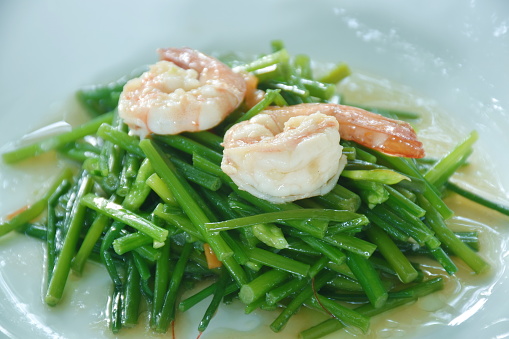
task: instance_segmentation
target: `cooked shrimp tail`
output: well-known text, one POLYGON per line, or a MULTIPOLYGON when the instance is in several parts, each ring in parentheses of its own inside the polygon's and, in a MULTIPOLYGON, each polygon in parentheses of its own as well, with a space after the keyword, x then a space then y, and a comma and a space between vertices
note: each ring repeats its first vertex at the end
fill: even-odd
POLYGON ((412 158, 421 158, 425 155, 422 143, 418 140, 415 132, 411 125, 405 122, 392 119, 358 108, 350 106, 333 104, 301 104, 287 107, 271 107, 265 113, 278 116, 281 121, 287 120, 292 116, 309 115, 318 112, 335 117, 339 124, 339 131, 342 139, 354 141, 366 147, 377 150, 388 155, 412 158))

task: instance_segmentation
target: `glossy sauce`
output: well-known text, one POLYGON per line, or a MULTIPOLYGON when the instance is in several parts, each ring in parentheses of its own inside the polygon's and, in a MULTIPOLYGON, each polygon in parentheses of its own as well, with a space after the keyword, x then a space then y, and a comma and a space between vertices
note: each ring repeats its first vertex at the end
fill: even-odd
MULTIPOLYGON (((458 259, 453 258, 459 269, 458 273, 451 277, 434 261, 426 258, 416 258, 422 265, 422 269, 431 277, 439 275, 446 279, 445 289, 414 302, 373 318, 372 317, 370 332, 364 335, 353 329, 343 329, 324 338, 330 339, 339 337, 344 338, 407 338, 411 336, 439 331, 441 326, 454 326, 460 324, 482 308, 498 280, 504 275, 506 270, 502 259, 509 244, 509 240, 505 234, 509 218, 455 195, 446 198, 446 202, 455 212, 455 216, 447 221, 453 231, 479 231, 480 254, 491 266, 491 270, 480 275, 473 274, 470 268, 458 259)), ((338 89, 347 103, 419 113, 422 117, 415 125, 420 139, 423 143, 428 156, 437 158, 444 155, 466 136, 471 131, 461 131, 433 101, 421 98, 410 89, 366 74, 356 73, 341 83, 338 89)), ((292 318, 282 333, 275 334, 268 327, 278 313, 258 311, 257 315, 261 317, 260 323, 252 332, 234 331, 223 328, 213 329, 201 338, 213 339, 241 338, 297 338, 299 332, 327 319, 316 312, 304 309, 292 318)), ((506 193, 500 185, 496 175, 497 170, 490 167, 489 159, 485 159, 479 152, 472 154, 470 165, 454 175, 454 181, 493 200, 508 203, 506 193)))
MULTIPOLYGON (((413 304, 402 307, 372 319, 371 330, 366 336, 352 330, 343 330, 339 332, 343 338, 388 338, 413 336, 421 331, 440 331, 441 326, 459 324, 483 306, 494 285, 505 272, 502 259, 508 246, 507 240, 501 231, 509 219, 456 196, 451 196, 446 201, 457 214, 448 222, 454 230, 474 230, 480 232, 481 254, 492 266, 491 271, 479 276, 470 273, 469 268, 456 260, 460 270, 456 276, 447 278, 446 288, 442 291, 426 297, 413 304)), ((342 83, 339 89, 347 102, 411 111, 422 115, 422 119, 416 126, 429 156, 438 157, 451 148, 468 132, 461 134, 432 101, 423 99, 406 88, 363 74, 357 74, 342 83)), ((243 306, 239 301, 231 305, 222 305, 206 332, 202 335, 201 339, 255 338, 296 338, 299 332, 327 318, 322 314, 304 309, 292 318, 282 333, 275 334, 268 327, 278 313, 258 310, 248 316, 243 314, 243 306)), ((34 312, 48 312, 65 316, 66 308, 75 307, 87 315, 81 321, 100 337, 115 338, 110 331, 106 319, 106 302, 110 284, 103 268, 96 264, 89 264, 87 270, 90 275, 82 279, 72 278, 69 282, 66 298, 60 308, 52 309, 42 306, 28 306, 34 312)), ((36 191, 44 191, 47 184, 39 185, 54 175, 55 155, 48 155, 12 168, 2 164, 0 170, 0 181, 2 185, 2 194, 17 190, 32 192, 34 187, 29 184, 39 182, 36 191)), ((489 159, 482 158, 479 152, 474 152, 471 165, 455 177, 462 184, 472 185, 491 197, 503 202, 506 195, 494 174, 496 170, 489 167, 489 159)), ((196 329, 210 298, 185 313, 178 313, 176 324, 177 339, 195 338, 198 334, 196 329)), ((135 328, 122 330, 120 338, 153 338, 168 337, 150 332, 146 323, 146 312, 140 316, 141 324, 135 328)), ((35 301, 23 295, 19 298, 13 297, 19 293, 7 277, 0 277, 2 293, 11 294, 9 301, 14 305, 24 304, 32 305, 35 301)), ((20 270, 29 269, 30 260, 40 266, 44 253, 39 244, 34 258, 19 260, 20 270)), ((436 268, 436 263, 429 260, 422 260, 427 272, 431 275, 447 276, 443 270, 436 268)), ((7 201, 0 209, 3 215, 14 208, 7 201)), ((15 250, 5 249, 3 253, 15 257, 15 250)), ((40 284, 42 272, 37 270, 36 284, 40 284)), ((335 333, 327 338, 337 338, 339 334, 335 333)), ((8 241, 0 241, 3 246, 8 245, 8 241)), ((36 301, 43 303, 39 295, 36 301)), ((35 240, 25 240, 36 244, 35 240)), ((2 261, 1 266, 9 265, 2 261)))

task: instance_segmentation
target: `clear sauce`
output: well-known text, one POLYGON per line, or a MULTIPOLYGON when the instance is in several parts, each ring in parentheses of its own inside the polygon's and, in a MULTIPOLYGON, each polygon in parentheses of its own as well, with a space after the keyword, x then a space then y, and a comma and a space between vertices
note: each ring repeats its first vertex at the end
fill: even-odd
MULTIPOLYGON (((491 270, 480 275, 473 274, 470 268, 459 260, 454 259, 459 269, 458 273, 451 277, 431 259, 419 258, 415 260, 423 264, 423 270, 431 277, 439 275, 446 279, 445 289, 420 299, 416 302, 406 305, 372 318, 370 330, 367 334, 362 334, 354 329, 345 329, 329 335, 325 339, 342 338, 405 338, 421 333, 440 331, 440 326, 455 326, 466 320, 481 308, 489 297, 493 287, 506 271, 502 258, 509 242, 504 234, 509 218, 457 196, 451 196, 445 199, 447 203, 455 212, 455 216, 448 221, 448 225, 455 231, 478 231, 480 240, 480 254, 491 266, 491 270)), ((347 102, 369 106, 413 112, 420 114, 422 118, 415 126, 427 152, 427 156, 439 158, 464 138, 466 134, 460 134, 456 126, 432 100, 423 99, 406 87, 397 85, 385 80, 360 73, 356 73, 338 87, 347 102)), ((209 339, 244 338, 297 338, 299 332, 328 318, 303 308, 288 324, 283 332, 276 335, 268 327, 278 313, 258 311, 262 321, 253 332, 236 331, 226 328, 212 329, 205 338, 209 339)), ((464 186, 475 189, 494 200, 507 203, 507 195, 499 183, 495 169, 489 167, 490 161, 475 151, 471 159, 471 165, 454 176, 455 180, 464 186)))
MULTIPOLYGON (((454 277, 449 277, 430 260, 421 260, 430 276, 440 274, 448 279, 444 290, 372 319, 371 329, 366 336, 352 330, 341 330, 341 338, 382 338, 407 337, 423 331, 440 331, 440 326, 460 324, 481 308, 489 297, 494 285, 505 273, 503 262, 504 251, 508 246, 507 237, 503 230, 509 219, 456 196, 450 196, 447 201, 457 215, 448 221, 453 230, 474 230, 480 232, 481 254, 491 265, 492 270, 480 276, 474 274, 462 263, 456 260, 460 270, 454 277)), ((106 316, 107 300, 110 290, 109 279, 101 265, 89 264, 83 278, 71 276, 62 305, 52 309, 43 305, 41 283, 43 274, 44 251, 39 242, 14 235, 10 235, 0 240, 0 269, 7 273, 0 275, 0 297, 18 313, 33 316, 35 320, 29 323, 40 333, 43 328, 44 337, 55 338, 83 327, 83 333, 89 333, 94 337, 114 338, 108 327, 106 316), (32 258, 27 258, 20 255, 21 251, 31 252, 32 258), (26 290, 35 289, 36 293, 27 294, 26 290), (75 324, 81 322, 77 327, 63 323, 75 324), (24 285, 16 287, 21 280, 24 285)), ((405 87, 362 74, 356 74, 340 85, 339 89, 348 102, 411 111, 421 114, 422 119, 416 126, 429 156, 438 157, 451 148, 464 137, 432 101, 423 99, 405 87)), ((268 328, 278 312, 255 311, 247 317, 240 302, 228 305, 223 304, 201 339, 253 338, 297 338, 299 332, 326 319, 325 315, 304 309, 292 318, 282 333, 276 334, 268 328)), ((0 182, 2 197, 24 193, 23 197, 9 201, 2 199, 0 210, 2 216, 19 207, 20 199, 26 203, 45 190, 50 178, 55 177, 55 166, 62 166, 53 155, 49 155, 12 167, 0 164, 0 182)), ((507 197, 496 176, 497 171, 489 166, 489 161, 481 156, 481 152, 474 152, 470 166, 454 177, 465 187, 475 187, 491 198, 507 203, 507 197)), ((195 338, 198 334, 196 329, 203 313, 209 302, 210 298, 185 313, 177 315, 176 338, 195 338)), ((156 334, 148 329, 146 312, 140 316, 141 324, 135 328, 121 330, 121 338, 157 338, 169 336, 156 334)), ((338 338, 337 332, 327 338, 338 338)))

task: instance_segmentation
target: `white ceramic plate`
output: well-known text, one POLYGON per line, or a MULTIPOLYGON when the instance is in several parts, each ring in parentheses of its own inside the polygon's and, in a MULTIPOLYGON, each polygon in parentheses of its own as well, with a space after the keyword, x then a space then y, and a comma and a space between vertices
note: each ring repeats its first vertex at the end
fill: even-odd
MULTIPOLYGON (((509 98, 507 94, 509 74, 509 2, 490 0, 483 1, 437 0, 423 2, 403 0, 381 1, 290 1, 260 0, 255 2, 223 1, 176 1, 148 0, 141 2, 113 0, 109 1, 79 1, 48 0, 30 2, 0 1, 0 145, 7 145, 29 132, 55 121, 76 116, 67 100, 79 86, 112 80, 139 66, 154 61, 156 47, 189 46, 211 52, 239 51, 250 54, 268 51, 271 39, 282 39, 292 53, 305 53, 320 61, 346 61, 352 67, 410 87, 423 97, 430 98, 450 116, 460 134, 477 128, 481 136, 475 151, 487 154, 490 163, 484 174, 492 178, 490 189, 499 200, 508 200, 509 178, 504 171, 509 165, 506 149, 509 145, 509 98)), ((42 301, 43 245, 20 236, 10 235, 0 239, 0 337, 15 338, 91 338, 114 337, 108 331, 104 311, 110 282, 101 268, 90 264, 83 279, 72 278, 63 304, 51 310, 42 301)), ((496 283, 484 290, 471 305, 454 316, 448 324, 430 322, 425 328, 418 327, 403 334, 396 330, 379 334, 404 337, 501 338, 509 336, 508 277, 499 273, 496 283)), ((0 217, 31 201, 44 187, 44 181, 55 173, 50 157, 44 157, 34 174, 32 162, 13 167, 0 165, 0 217)), ((201 338, 228 337, 221 327, 233 327, 245 332, 230 337, 277 337, 259 326, 261 320, 255 317, 234 317, 243 311, 237 306, 219 314, 213 323, 213 328, 201 338)), ((197 320, 202 309, 195 314, 184 317, 179 326, 183 332, 180 338, 195 337, 197 320)), ((490 217, 500 237, 509 237, 503 226, 509 223, 508 218, 490 217)), ((500 265, 507 263, 507 248, 499 248, 494 252, 500 265)), ((144 331, 124 331, 119 338, 140 337, 144 331)))

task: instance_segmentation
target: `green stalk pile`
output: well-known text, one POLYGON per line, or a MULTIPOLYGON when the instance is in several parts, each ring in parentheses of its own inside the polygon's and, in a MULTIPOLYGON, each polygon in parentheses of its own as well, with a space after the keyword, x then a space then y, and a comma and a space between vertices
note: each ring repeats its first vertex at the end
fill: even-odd
MULTIPOLYGON (((245 304, 246 314, 258 309, 278 311, 270 328, 278 333, 302 306, 324 313, 324 321, 302 332, 301 338, 318 338, 351 325, 367 333, 372 317, 443 288, 444 279, 427 277, 419 268, 418 256, 432 257, 451 275, 458 269, 451 257, 459 257, 477 274, 490 268, 476 252, 479 246, 475 232, 453 233, 445 222, 453 213, 442 200, 442 193, 451 190, 508 215, 507 209, 465 192, 448 180, 457 169, 465 164, 477 136, 475 132, 440 160, 432 161, 390 157, 350 142, 342 141, 348 163, 336 187, 327 194, 290 203, 272 204, 241 190, 221 171, 222 137, 228 126, 256 115, 269 105, 291 105, 310 102, 341 102, 334 85, 350 74, 348 66, 340 64, 318 80, 314 78, 309 57, 301 55, 291 58, 280 42, 273 42, 273 52, 249 62, 225 61, 255 74, 267 96, 251 110, 241 106, 218 127, 210 131, 168 136, 153 136, 144 140, 131 136, 115 110, 124 81, 80 90, 77 98, 95 116, 91 121, 68 132, 4 154, 3 162, 14 163, 53 150, 72 160, 44 197, 0 226, 0 236, 16 230, 45 241, 47 245, 47 286, 43 300, 53 307, 62 299, 70 273, 81 274, 88 259, 104 263, 112 282, 110 325, 114 333, 137 324, 143 307, 148 307, 151 327, 156 332, 166 332, 178 316, 209 296, 214 295, 197 328, 204 332, 221 303, 236 299, 245 304), (221 267, 209 268, 203 245, 208 244, 221 263, 221 267), (205 280, 210 282, 185 300, 181 298, 182 292, 205 280)), ((376 109, 378 113, 394 117, 415 119, 414 114, 376 109)))

